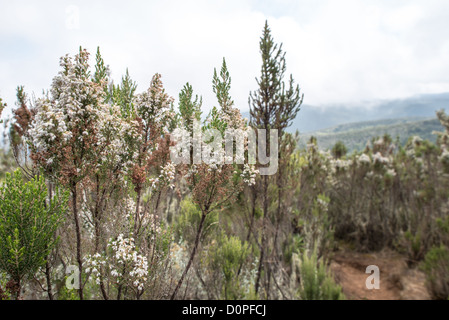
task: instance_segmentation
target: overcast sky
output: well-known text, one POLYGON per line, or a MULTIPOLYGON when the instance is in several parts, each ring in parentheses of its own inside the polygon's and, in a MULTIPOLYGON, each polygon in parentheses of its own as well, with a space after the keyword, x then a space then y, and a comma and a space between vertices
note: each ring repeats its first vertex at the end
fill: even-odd
POLYGON ((221 66, 222 57, 226 58, 232 79, 231 94, 240 110, 248 110, 248 92, 256 88, 255 77, 259 75, 261 61, 258 44, 265 20, 269 22, 275 41, 282 42, 286 52, 287 72, 292 73, 305 95, 305 103, 313 105, 347 104, 384 99, 402 98, 425 93, 449 92, 449 0, 421 0, 300 0, 257 1, 252 0, 192 1, 22 1, 0 1, 0 95, 10 106, 14 104, 16 85, 25 85, 27 91, 40 96, 43 89, 49 89, 52 79, 59 70, 59 57, 67 53, 75 55, 80 45, 91 51, 93 60, 96 47, 100 46, 104 59, 111 69, 113 78, 117 83, 128 66, 132 78, 138 82, 138 92, 146 89, 154 73, 161 73, 168 92, 177 99, 183 85, 189 81, 197 93, 203 96, 205 111, 217 104, 211 88, 213 69, 221 66))

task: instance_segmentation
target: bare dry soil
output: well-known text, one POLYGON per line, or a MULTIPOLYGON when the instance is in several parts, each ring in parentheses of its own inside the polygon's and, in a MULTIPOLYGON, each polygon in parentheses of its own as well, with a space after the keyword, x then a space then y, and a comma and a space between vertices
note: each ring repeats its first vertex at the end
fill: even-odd
POLYGON ((335 253, 331 261, 330 267, 335 279, 342 287, 347 299, 365 300, 429 300, 430 296, 426 287, 424 274, 416 268, 409 268, 403 256, 395 252, 389 251, 385 251, 373 253, 361 253, 345 251, 341 251, 335 253), (367 289, 366 284, 366 279, 371 275, 364 272, 369 265, 375 265, 379 267, 380 273, 380 289, 367 289))

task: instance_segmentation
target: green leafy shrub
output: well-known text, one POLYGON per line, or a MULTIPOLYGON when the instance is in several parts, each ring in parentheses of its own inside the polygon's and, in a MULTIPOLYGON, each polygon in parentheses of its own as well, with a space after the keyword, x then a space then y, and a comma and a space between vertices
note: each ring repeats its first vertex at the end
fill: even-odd
POLYGON ((301 299, 306 300, 342 300, 345 298, 341 287, 335 283, 333 277, 327 269, 324 262, 322 260, 318 262, 316 251, 312 251, 314 252, 309 256, 306 252, 302 255, 300 267, 300 274, 301 282, 299 292, 301 299))
POLYGON ((238 237, 222 234, 210 251, 211 265, 213 269, 219 270, 223 277, 223 297, 226 299, 240 299, 244 297, 243 288, 240 288, 239 271, 241 267, 247 259, 250 252, 247 242, 242 242, 238 237))
POLYGON ((404 234, 404 239, 402 239, 402 241, 401 246, 405 248, 407 254, 408 260, 408 264, 411 265, 416 265, 416 263, 424 258, 425 253, 425 249, 421 240, 421 236, 419 232, 417 234, 413 235, 410 231, 406 231, 404 234))
POLYGON ((6 289, 7 287, 6 278, 3 273, 0 273, 0 301, 5 300, 10 300, 10 292, 6 289))
POLYGON ((16 284, 18 288, 17 297, 20 293, 21 282, 27 277, 31 277, 37 272, 38 268, 44 265, 46 257, 59 240, 55 237, 55 233, 67 210, 68 194, 56 191, 55 196, 47 202, 47 188, 42 177, 36 177, 26 183, 20 170, 16 170, 13 174, 7 173, 5 182, 0 187, 0 270, 5 272, 16 284))
MULTIPOLYGON (((181 240, 187 241, 188 243, 193 244, 199 224, 200 224, 202 214, 197 204, 195 204, 190 198, 186 198, 182 200, 180 214, 175 219, 174 229, 175 233, 175 238, 178 242, 181 240)), ((206 216, 203 229, 202 236, 203 239, 208 237, 215 229, 218 223, 218 213, 212 212, 206 216)))
POLYGON ((16 163, 14 159, 13 153, 11 149, 8 150, 0 149, 0 182, 4 180, 6 171, 7 172, 13 171, 17 167, 16 163))
POLYGON ((430 293, 434 299, 443 299, 445 300, 449 298, 449 250, 446 246, 442 245, 439 247, 434 247, 427 253, 423 262, 420 268, 425 272, 427 279, 427 283, 430 293))
POLYGON ((336 158, 339 159, 343 157, 347 154, 347 149, 345 145, 342 141, 338 141, 334 146, 331 151, 332 155, 336 158))

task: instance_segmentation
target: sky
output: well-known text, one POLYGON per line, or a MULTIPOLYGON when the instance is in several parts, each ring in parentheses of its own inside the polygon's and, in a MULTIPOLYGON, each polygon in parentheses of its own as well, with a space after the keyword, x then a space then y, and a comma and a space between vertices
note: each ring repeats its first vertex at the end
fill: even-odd
POLYGON ((218 69, 225 57, 232 80, 231 94, 237 107, 244 111, 248 110, 248 96, 250 91, 258 88, 255 78, 259 76, 261 64, 259 41, 265 21, 269 23, 275 41, 282 44, 286 54, 287 74, 292 74, 304 94, 304 104, 318 106, 330 106, 336 104, 358 105, 362 102, 368 105, 374 101, 390 99, 399 99, 421 94, 449 92, 449 0, 288 0, 266 1, 244 0, 194 1, 171 0, 157 1, 25 1, 0 1, 0 96, 12 107, 15 101, 15 87, 23 84, 27 92, 39 97, 44 89, 49 89, 53 78, 60 69, 59 58, 66 54, 75 55, 80 46, 89 49, 93 65, 96 48, 99 46, 106 64, 110 66, 112 79, 117 83, 128 67, 131 76, 138 84, 138 92, 146 90, 154 73, 160 73, 167 92, 177 100, 180 91, 187 81, 192 85, 195 92, 203 97, 203 108, 206 112, 217 103, 212 90, 212 79, 214 68, 218 69))

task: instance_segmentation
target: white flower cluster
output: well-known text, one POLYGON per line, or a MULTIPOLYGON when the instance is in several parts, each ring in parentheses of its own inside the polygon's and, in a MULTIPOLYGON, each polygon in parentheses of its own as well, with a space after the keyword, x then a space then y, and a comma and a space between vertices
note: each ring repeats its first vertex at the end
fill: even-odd
POLYGON ((202 146, 202 158, 203 162, 209 165, 210 170, 208 171, 219 169, 221 164, 223 164, 225 159, 225 151, 222 147, 222 146, 217 144, 211 143, 212 144, 203 143, 202 146))
POLYGON ((382 164, 388 164, 390 163, 390 159, 386 157, 383 157, 381 153, 379 152, 377 152, 377 153, 373 155, 373 162, 376 163, 376 162, 382 164))
POLYGON ((176 168, 174 164, 170 162, 165 165, 166 166, 161 166, 161 172, 159 176, 155 178, 150 178, 149 181, 152 189, 158 189, 165 186, 169 186, 172 190, 175 187, 174 183, 176 172, 176 168))
POLYGON ((107 268, 110 270, 110 275, 115 278, 119 283, 123 278, 131 281, 132 285, 140 291, 142 291, 148 279, 148 262, 146 257, 139 254, 135 246, 133 238, 125 238, 121 233, 116 240, 111 239, 108 244, 108 250, 112 250, 113 256, 109 258, 98 253, 87 256, 85 260, 86 270, 87 273, 92 272, 97 284, 99 285, 101 276, 100 267, 107 268))
POLYGON ((352 164, 352 160, 335 159, 331 159, 330 162, 333 168, 343 170, 348 169, 352 164))
POLYGON ((406 149, 406 155, 411 158, 415 158, 416 154, 415 152, 415 148, 421 144, 423 140, 418 136, 413 136, 410 141, 411 142, 407 144, 406 149))
POLYGON ((449 151, 445 149, 443 149, 443 151, 440 157, 443 161, 444 158, 446 161, 449 161, 449 151))
POLYGON ((385 143, 383 138, 382 137, 380 138, 374 142, 375 147, 376 146, 381 146, 385 144, 383 143, 385 143))
POLYGON ((129 195, 125 201, 125 216, 127 220, 128 220, 133 213, 136 212, 136 203, 134 199, 130 196, 129 195))
MULTIPOLYGON (((103 104, 104 94, 102 87, 91 80, 88 75, 88 56, 87 52, 83 51, 72 60, 68 55, 62 58, 60 64, 63 69, 53 80, 51 91, 52 98, 42 98, 37 100, 36 105, 37 113, 31 125, 29 133, 30 139, 36 149, 45 151, 55 144, 55 140, 60 140, 67 143, 72 137, 72 130, 75 128, 81 128, 86 122, 99 120, 107 114, 107 105, 103 104)), ((84 135, 90 134, 87 132, 82 132, 78 138, 82 141, 84 135)))
POLYGON ((368 177, 374 177, 372 176, 381 177, 385 174, 390 177, 394 177, 396 176, 396 172, 394 168, 394 164, 392 159, 390 155, 390 157, 384 157, 379 151, 372 156, 374 166, 375 164, 380 165, 380 167, 379 167, 383 173, 379 173, 379 171, 376 175, 373 171, 368 173, 368 177))
POLYGON ((235 129, 244 129, 246 124, 246 120, 241 117, 240 109, 232 107, 232 105, 228 106, 226 106, 222 109, 220 111, 220 115, 221 119, 227 123, 228 127, 228 128, 235 129))
POLYGON ((100 134, 98 143, 104 147, 100 155, 100 161, 98 167, 102 164, 110 165, 111 167, 120 168, 124 174, 127 174, 137 160, 138 153, 131 149, 129 143, 126 142, 130 140, 139 142, 140 137, 141 138, 136 129, 138 126, 137 122, 123 119, 120 114, 120 107, 115 105, 109 105, 109 111, 99 121, 100 134))
POLYGON ((135 96, 133 103, 140 118, 141 118, 145 121, 147 126, 153 125, 163 129, 169 120, 174 115, 169 111, 174 99, 167 94, 164 89, 160 74, 155 74, 153 77, 149 87, 146 91, 135 96))
POLYGON ((255 166, 253 165, 244 164, 244 168, 242 174, 241 172, 241 176, 243 179, 244 183, 245 183, 249 186, 255 185, 256 182, 255 181, 256 177, 259 172, 259 170, 255 169, 255 166))
POLYGON ((386 174, 392 177, 396 176, 396 171, 394 169, 390 168, 391 169, 387 169, 386 174))
POLYGON ((357 160, 358 160, 359 163, 364 164, 371 164, 371 159, 368 155, 364 154, 363 154, 359 156, 357 160))
POLYGON ((423 142, 423 139, 418 136, 413 136, 412 138, 412 142, 411 140, 413 146, 419 145, 419 144, 423 142))
POLYGON ((73 59, 68 56, 63 57, 60 64, 62 69, 53 80, 51 91, 51 99, 47 97, 38 99, 36 103, 37 112, 30 126, 28 138, 32 145, 35 152, 43 152, 49 154, 46 165, 51 166, 55 165, 66 155, 52 152, 55 147, 60 150, 67 146, 72 148, 78 145, 81 149, 88 138, 93 142, 89 146, 90 157, 84 157, 85 161, 83 168, 91 165, 98 168, 105 164, 125 171, 135 162, 136 156, 129 152, 125 138, 137 139, 136 124, 121 117, 119 106, 106 103, 103 87, 92 80, 88 71, 88 55, 87 51, 82 51, 73 59))
POLYGON ((132 266, 129 275, 132 280, 133 286, 142 291, 147 280, 148 272, 148 265, 147 258, 139 254, 136 250, 133 238, 125 238, 121 233, 116 240, 110 240, 108 247, 113 250, 116 260, 118 264, 115 268, 111 268, 111 275, 117 277, 121 277, 120 270, 127 266, 132 266))
POLYGON ((96 278, 95 280, 98 286, 100 283, 100 279, 101 275, 100 271, 100 267, 104 267, 106 266, 106 262, 102 256, 98 253, 95 253, 97 254, 87 256, 84 263, 85 263, 86 269, 85 268, 86 273, 92 272, 92 275, 96 278))
POLYGON ((173 163, 172 164, 171 162, 166 165, 167 166, 161 167, 161 174, 160 176, 164 178, 167 182, 171 182, 175 179, 176 169, 173 163))
POLYGON ((443 149, 442 153, 439 158, 441 162, 445 164, 449 164, 449 151, 447 149, 443 149))
POLYGON ((178 126, 170 136, 175 142, 175 146, 171 148, 172 161, 177 164, 181 163, 189 165, 186 173, 185 178, 190 178, 197 173, 197 165, 204 164, 204 166, 198 166, 203 171, 218 173, 218 175, 228 171, 223 169, 232 164, 243 165, 243 171, 241 175, 245 184, 254 185, 256 176, 259 172, 253 165, 245 164, 245 150, 248 150, 248 140, 249 132, 246 119, 243 119, 239 109, 234 107, 234 103, 226 93, 224 98, 218 94, 217 95, 221 109, 214 108, 206 119, 204 125, 195 118, 195 112, 192 118, 191 113, 184 119, 182 119, 178 126), (234 139, 237 141, 234 149, 234 139), (176 159, 172 156, 175 155, 176 159))
POLYGON ((321 198, 319 197, 318 196, 317 201, 318 205, 320 206, 323 211, 323 212, 327 212, 328 211, 328 207, 329 203, 321 198))

